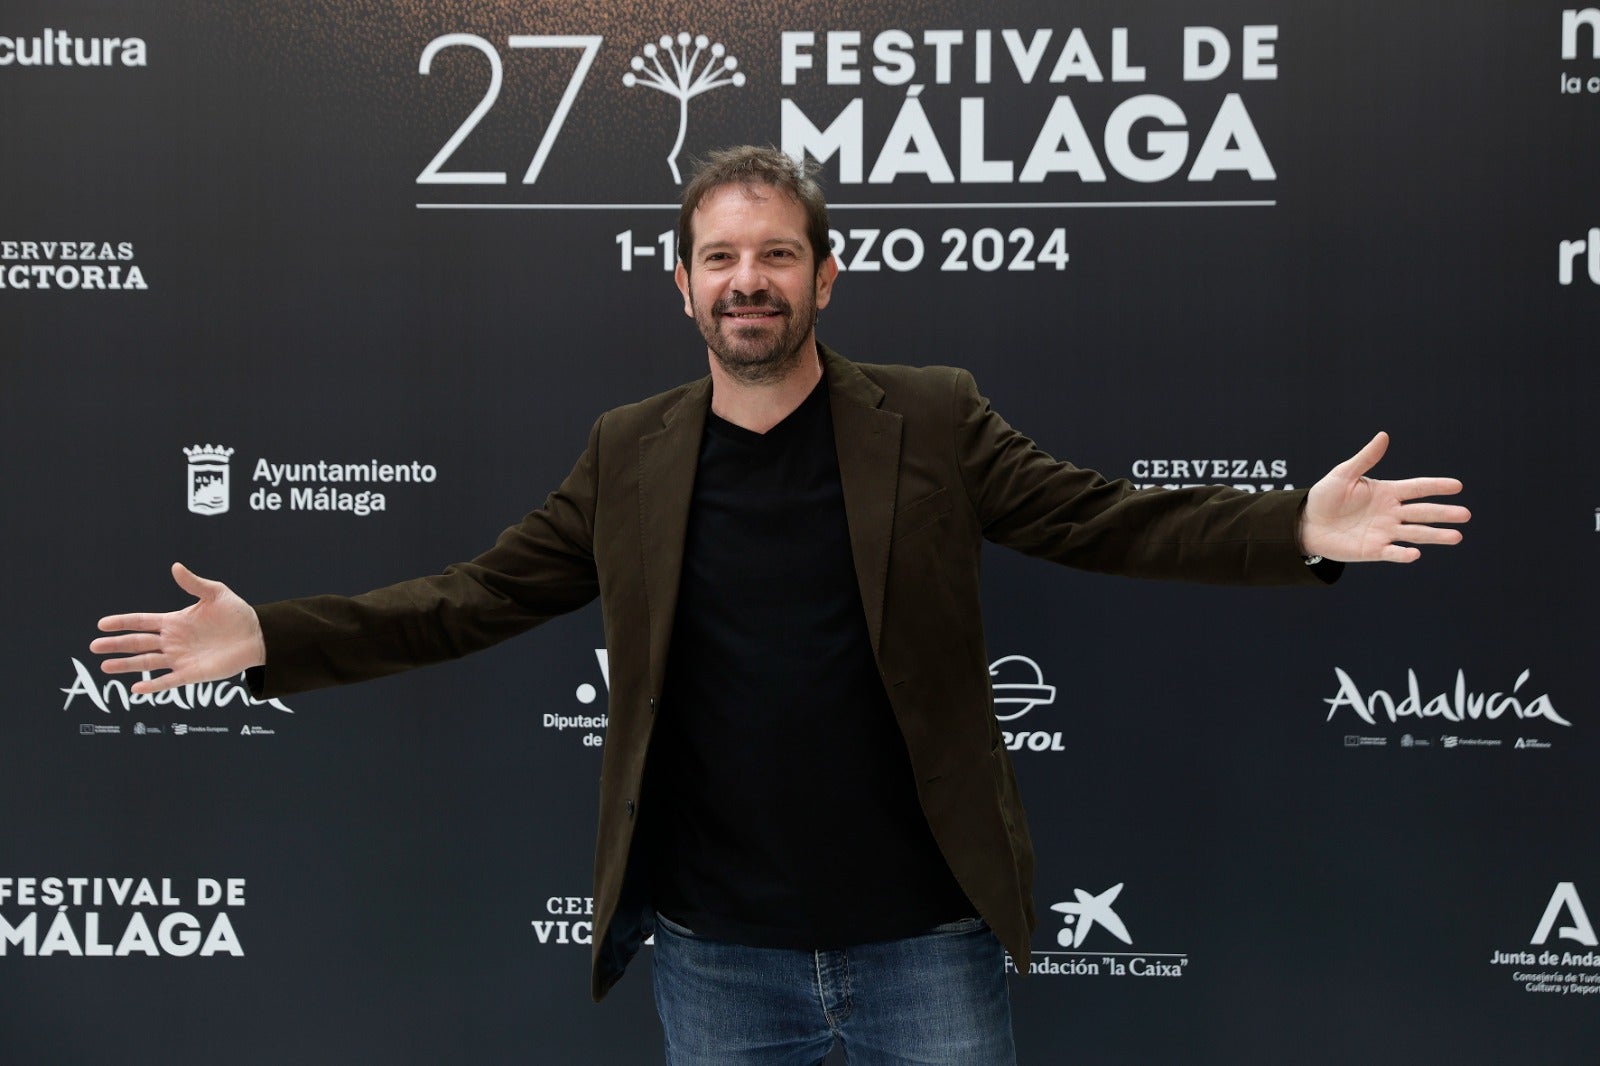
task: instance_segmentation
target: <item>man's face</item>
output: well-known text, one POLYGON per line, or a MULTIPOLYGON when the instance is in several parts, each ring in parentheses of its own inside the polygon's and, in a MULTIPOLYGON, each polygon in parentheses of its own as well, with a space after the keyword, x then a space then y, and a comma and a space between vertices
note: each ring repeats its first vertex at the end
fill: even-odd
POLYGON ((837 267, 831 255, 818 270, 807 238, 805 208, 785 194, 767 185, 727 185, 712 191, 693 212, 691 262, 678 264, 675 279, 685 298, 684 312, 694 319, 718 365, 732 378, 747 385, 781 380, 814 345, 813 333, 817 310, 827 305, 837 267))

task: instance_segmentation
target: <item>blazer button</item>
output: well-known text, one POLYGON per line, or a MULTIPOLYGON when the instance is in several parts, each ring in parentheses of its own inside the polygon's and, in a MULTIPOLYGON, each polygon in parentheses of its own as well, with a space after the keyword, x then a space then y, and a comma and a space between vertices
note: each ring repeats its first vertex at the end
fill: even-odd
POLYGON ((652 695, 649 699, 649 709, 651 714, 654 715, 657 709, 657 699, 652 695))
POLYGON ((630 798, 625 801, 626 812, 631 819, 635 813, 635 801, 630 798))

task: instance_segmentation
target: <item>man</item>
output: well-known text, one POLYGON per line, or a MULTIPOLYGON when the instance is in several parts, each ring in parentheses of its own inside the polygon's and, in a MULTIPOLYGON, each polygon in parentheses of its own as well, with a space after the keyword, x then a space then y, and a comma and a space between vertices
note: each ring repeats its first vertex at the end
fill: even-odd
POLYGON ((1345 561, 1414 561, 1418 544, 1457 543, 1465 508, 1409 500, 1461 491, 1450 478, 1381 483, 1364 477, 1387 446, 1383 433, 1307 491, 1249 494, 1218 487, 1140 491, 1050 458, 993 412, 964 370, 857 365, 816 344, 814 324, 837 280, 822 194, 805 170, 774 149, 737 148, 713 156, 684 192, 676 282, 708 348, 710 377, 603 415, 563 486, 481 557, 438 574, 355 597, 314 597, 251 608, 225 587, 173 566, 176 581, 200 601, 182 612, 104 618, 106 671, 171 671, 133 686, 140 693, 248 670, 258 691, 278 693, 367 678, 468 653, 601 597, 612 680, 597 846, 592 994, 600 999, 653 928, 657 998, 671 1063, 819 1063, 837 1038, 855 1063, 1012 1063, 1003 950, 1026 972, 1033 919, 1031 840, 992 709, 979 606, 978 554, 985 538, 1062 563, 1131 575, 1261 584, 1325 584, 1345 561))

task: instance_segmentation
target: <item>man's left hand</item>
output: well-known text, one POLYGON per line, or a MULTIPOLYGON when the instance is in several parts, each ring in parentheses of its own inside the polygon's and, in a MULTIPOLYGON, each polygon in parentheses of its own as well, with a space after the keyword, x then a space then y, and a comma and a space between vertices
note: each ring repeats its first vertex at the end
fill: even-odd
POLYGON ((1417 501, 1427 497, 1459 494, 1463 487, 1458 479, 1433 477, 1386 481, 1365 477, 1384 455, 1390 438, 1380 431, 1360 452, 1336 466, 1310 489, 1300 526, 1301 545, 1305 554, 1345 562, 1383 561, 1409 563, 1421 557, 1420 545, 1446 545, 1460 543, 1463 534, 1457 529, 1439 528, 1432 523, 1466 523, 1471 513, 1463 506, 1417 501))

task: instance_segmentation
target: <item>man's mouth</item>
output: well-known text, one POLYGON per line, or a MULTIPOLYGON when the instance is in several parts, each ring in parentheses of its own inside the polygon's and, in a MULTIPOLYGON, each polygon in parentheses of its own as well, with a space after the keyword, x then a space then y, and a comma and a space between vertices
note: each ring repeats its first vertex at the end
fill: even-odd
POLYGON ((780 317, 781 313, 775 309, 765 309, 759 310, 741 309, 739 310, 729 310, 722 312, 723 317, 741 320, 757 320, 780 317))

